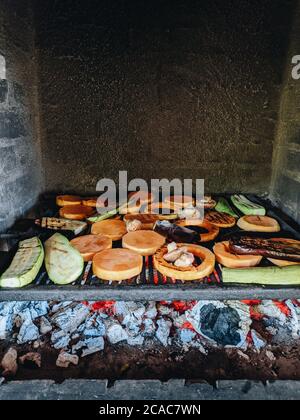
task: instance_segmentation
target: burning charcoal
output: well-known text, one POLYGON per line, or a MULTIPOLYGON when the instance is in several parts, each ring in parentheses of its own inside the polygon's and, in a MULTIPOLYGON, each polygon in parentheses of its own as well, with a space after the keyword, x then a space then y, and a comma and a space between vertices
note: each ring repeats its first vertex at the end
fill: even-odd
POLYGON ((1 367, 3 370, 2 375, 5 377, 11 377, 16 375, 18 369, 17 360, 18 355, 16 349, 12 348, 10 348, 6 353, 3 358, 1 362, 1 367))
POLYGON ((128 335, 126 331, 123 329, 121 325, 117 324, 114 324, 107 328, 107 337, 110 343, 112 344, 116 344, 122 341, 126 341, 128 339, 128 335))
POLYGON ((89 314, 89 308, 82 304, 77 304, 74 308, 70 307, 60 313, 56 315, 52 318, 53 321, 58 327, 66 332, 71 333, 75 331, 78 327, 81 324, 85 321, 89 314))
POLYGON ((63 331, 62 330, 58 330, 54 332, 53 332, 51 336, 51 340, 55 349, 61 349, 65 348, 69 345, 70 341, 71 340, 69 335, 63 331))
POLYGON ((169 344, 169 340, 170 332, 172 326, 172 322, 163 318, 161 318, 157 320, 157 322, 158 328, 156 332, 156 338, 165 346, 167 346, 169 344))
POLYGON ((286 323, 286 320, 287 316, 280 309, 272 300, 264 300, 260 306, 259 304, 257 308, 259 312, 259 313, 265 316, 265 317, 274 318, 278 319, 282 325, 286 323))
POLYGON ((36 367, 41 368, 41 356, 39 353, 35 353, 31 352, 32 353, 28 353, 23 356, 19 358, 20 363, 23 365, 31 367, 36 367))
POLYGON ((146 319, 143 321, 142 332, 142 336, 144 337, 151 338, 155 336, 156 331, 156 327, 154 321, 151 319, 146 319))
POLYGON ((8 332, 12 330, 13 324, 13 319, 12 315, 7 315, 3 316, 0 316, 0 340, 3 340, 7 338, 8 332))
POLYGON ((76 366, 77 366, 79 362, 79 358, 77 355, 73 355, 65 352, 62 352, 58 357, 56 362, 56 366, 62 368, 67 368, 72 364, 76 366))
POLYGON ((180 332, 180 339, 183 344, 188 344, 196 337, 196 333, 193 331, 189 329, 182 329, 180 332))
POLYGON ((99 314, 94 314, 94 315, 87 319, 85 323, 86 324, 83 324, 82 332, 84 336, 89 337, 100 337, 104 336, 106 331, 105 326, 102 319, 99 314))
POLYGON ((158 304, 158 310, 159 314, 163 316, 166 315, 170 315, 172 313, 173 309, 168 306, 160 304, 158 304))
POLYGON ((189 311, 187 311, 187 318, 197 332, 203 336, 215 342, 220 345, 227 346, 225 345, 239 347, 246 346, 248 333, 249 333, 252 321, 250 317, 250 311, 248 306, 239 302, 227 302, 226 304, 222 302, 214 302, 205 301, 200 302, 189 311))
POLYGON ((38 329, 35 324, 33 324, 31 320, 26 320, 22 325, 22 326, 19 332, 17 339, 18 344, 22 344, 30 342, 32 342, 38 339, 40 335, 38 329))
POLYGON ((251 333, 251 335, 255 349, 259 351, 267 345, 266 341, 262 338, 260 334, 259 334, 254 330, 252 330, 251 333))
POLYGON ((49 308, 48 302, 42 301, 44 302, 37 302, 33 301, 28 303, 28 307, 27 309, 29 310, 31 317, 32 320, 34 320, 40 317, 44 316, 48 314, 49 308))
POLYGON ((48 333, 52 331, 52 327, 51 323, 46 319, 48 318, 42 317, 40 320, 40 332, 42 335, 46 335, 48 333))

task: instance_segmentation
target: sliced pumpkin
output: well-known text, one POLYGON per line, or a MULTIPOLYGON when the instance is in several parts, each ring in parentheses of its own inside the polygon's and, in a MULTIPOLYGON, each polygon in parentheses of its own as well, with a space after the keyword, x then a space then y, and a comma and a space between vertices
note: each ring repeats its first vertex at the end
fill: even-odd
POLYGON ((279 232, 281 229, 279 224, 277 220, 273 218, 265 216, 244 216, 238 220, 237 225, 243 230, 251 232, 279 232))
POLYGON ((182 219, 176 223, 178 226, 185 227, 193 226, 200 227, 208 231, 206 232, 208 233, 201 233, 200 236, 200 242, 206 242, 213 241, 219 235, 220 229, 216 226, 213 225, 205 220, 197 219, 182 219))
POLYGON ((109 220, 105 220, 98 222, 97 222, 92 225, 91 232, 93 235, 97 235, 101 234, 106 236, 109 237, 112 241, 116 241, 121 240, 123 236, 127 233, 126 225, 124 221, 115 219, 107 219, 109 220))
POLYGON ((98 253, 104 250, 112 248, 112 239, 104 235, 84 235, 74 239, 70 242, 73 247, 79 251, 85 262, 92 261, 93 257, 98 253))
POLYGON ((168 249, 166 245, 158 251, 154 256, 154 266, 162 275, 179 280, 186 281, 200 280, 208 276, 214 271, 215 263, 215 255, 208 249, 201 246, 190 244, 178 244, 178 247, 186 247, 188 252, 192 253, 196 257, 201 261, 198 265, 194 265, 190 267, 177 267, 172 264, 168 262, 164 259, 164 255, 168 253, 168 249))
POLYGON ((229 241, 226 241, 215 244, 213 250, 216 257, 217 262, 225 267, 230 268, 238 268, 255 267, 261 263, 263 257, 259 256, 245 255, 239 255, 233 254, 230 250, 229 245, 229 241))

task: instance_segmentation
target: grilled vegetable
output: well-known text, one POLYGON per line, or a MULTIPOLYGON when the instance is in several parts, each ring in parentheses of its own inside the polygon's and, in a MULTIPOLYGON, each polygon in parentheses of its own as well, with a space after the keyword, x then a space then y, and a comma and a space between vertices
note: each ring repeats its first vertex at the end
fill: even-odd
POLYGON ((300 242, 292 240, 292 241, 285 240, 285 241, 273 239, 269 240, 260 238, 243 237, 239 238, 234 238, 230 240, 230 251, 239 255, 257 255, 263 256, 269 258, 279 259, 287 261, 296 262, 300 262, 300 242))
POLYGON ((45 261, 46 269, 50 279, 56 284, 60 285, 64 285, 74 282, 82 274, 84 267, 84 260, 80 253, 74 248, 71 245, 67 238, 56 232, 45 244, 45 253, 46 251, 45 261))
POLYGON ((232 202, 243 214, 248 215, 256 215, 265 216, 266 214, 266 209, 262 206, 252 202, 249 200, 243 195, 234 195, 230 197, 232 202))
POLYGON ((240 217, 235 213, 235 212, 229 203, 225 198, 220 198, 215 208, 215 210, 219 212, 228 214, 236 218, 240 217))
POLYGON ((45 217, 40 220, 35 221, 37 222, 35 223, 39 225, 43 228, 54 230, 71 231, 76 235, 77 235, 83 232, 87 227, 87 223, 80 221, 57 218, 56 218, 45 217))
POLYGON ((228 283, 237 284, 253 284, 269 286, 295 286, 300 285, 300 266, 296 265, 283 268, 277 267, 261 267, 245 269, 246 268, 238 269, 233 269, 223 268, 223 283, 228 284, 228 283))
POLYGON ((116 208, 101 215, 93 217, 89 217, 87 220, 92 223, 94 223, 108 219, 118 214, 119 209, 117 208, 116 208))
POLYGON ((22 241, 19 245, 19 248, 10 266, 6 272, 1 276, 0 281, 0 286, 8 288, 20 288, 30 284, 34 281, 43 263, 44 257, 44 250, 41 242, 38 237, 34 237, 34 238, 22 241))

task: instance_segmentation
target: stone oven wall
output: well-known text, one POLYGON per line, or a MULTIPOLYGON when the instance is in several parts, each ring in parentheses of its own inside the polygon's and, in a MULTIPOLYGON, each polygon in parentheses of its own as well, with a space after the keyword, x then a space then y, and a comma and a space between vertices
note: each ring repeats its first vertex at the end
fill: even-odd
POLYGON ((34 205, 42 186, 42 179, 40 165, 40 151, 38 137, 38 119, 36 65, 34 54, 34 36, 32 12, 29 2, 25 0, 0 0, 0 146, 0 233, 12 224, 18 216, 23 214, 34 205))
POLYGON ((36 21, 41 101, 43 166, 46 172, 46 189, 51 190, 94 191, 97 180, 104 177, 117 178, 119 170, 129 170, 129 177, 154 178, 205 178, 207 192, 240 191, 261 193, 269 191, 272 169, 273 144, 279 105, 279 99, 294 0, 209 0, 205 1, 187 0, 88 0, 36 1, 36 21))
POLYGON ((274 160, 272 186, 272 198, 288 213, 295 219, 300 222, 300 77, 300 70, 297 71, 297 80, 293 76, 293 70, 297 70, 293 61, 293 57, 300 56, 300 2, 298 2, 298 7, 294 16, 294 20, 292 29, 290 46, 288 54, 286 71, 284 84, 282 92, 280 112, 279 114, 277 136, 274 151, 274 160))

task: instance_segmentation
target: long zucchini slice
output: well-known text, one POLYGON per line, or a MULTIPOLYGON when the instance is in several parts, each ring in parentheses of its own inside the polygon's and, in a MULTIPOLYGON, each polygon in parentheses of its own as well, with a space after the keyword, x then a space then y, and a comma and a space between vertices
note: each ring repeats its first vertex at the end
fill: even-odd
POLYGON ((215 208, 218 212, 222 212, 230 215, 236 218, 240 218, 239 217, 233 209, 229 203, 225 198, 220 198, 215 208))
POLYGON ((254 215, 265 216, 266 214, 266 209, 262 206, 252 202, 249 200, 243 195, 234 195, 230 197, 232 202, 244 215, 254 215))
POLYGON ((261 267, 242 269, 233 269, 223 268, 223 283, 226 284, 262 285, 269 286, 295 286, 300 285, 300 265, 295 265, 282 268, 273 266, 269 267, 261 267))
POLYGON ((72 247, 68 239, 64 236, 58 233, 57 233, 45 242, 45 261, 46 269, 50 279, 56 284, 61 285, 67 285, 77 280, 82 273, 84 268, 84 261, 80 253, 76 249, 72 247))
POLYGON ((21 288, 28 285, 34 281, 39 272, 44 260, 44 251, 43 246, 39 238, 35 237, 30 239, 19 242, 19 248, 10 266, 0 278, 0 287, 7 288, 21 288))

